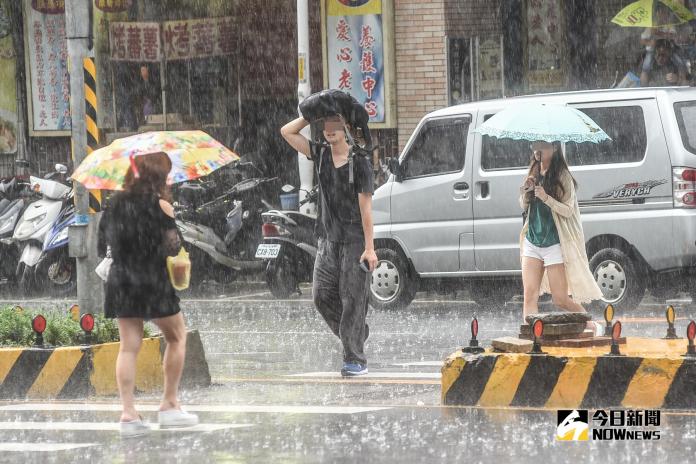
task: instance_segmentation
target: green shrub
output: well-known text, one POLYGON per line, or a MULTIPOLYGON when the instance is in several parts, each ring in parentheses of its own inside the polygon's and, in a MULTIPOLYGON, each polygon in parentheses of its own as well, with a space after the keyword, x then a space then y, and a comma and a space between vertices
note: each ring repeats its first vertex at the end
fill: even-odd
MULTIPOLYGON (((47 326, 43 336, 45 345, 59 346, 78 345, 85 343, 84 333, 78 322, 74 321, 67 312, 45 312, 30 310, 17 311, 12 307, 0 308, 0 346, 30 346, 35 344, 35 335, 31 327, 32 318, 37 314, 43 314, 47 320, 47 326)), ((90 344, 96 344, 114 342, 119 341, 118 325, 115 319, 108 319, 98 314, 95 318, 95 326, 91 335, 90 344)), ((152 335, 150 328, 146 324, 143 337, 148 337, 152 335)))
POLYGON ((19 312, 14 310, 14 308, 5 308, 0 310, 0 346, 7 346, 28 345, 33 344, 34 338, 33 332, 31 326, 31 316, 25 312, 19 312))

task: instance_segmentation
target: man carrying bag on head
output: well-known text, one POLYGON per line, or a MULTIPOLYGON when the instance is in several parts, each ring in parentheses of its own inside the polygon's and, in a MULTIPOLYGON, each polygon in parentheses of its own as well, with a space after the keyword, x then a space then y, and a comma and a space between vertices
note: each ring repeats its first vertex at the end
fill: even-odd
POLYGON ((335 90, 327 90, 311 96, 300 105, 301 117, 285 125, 280 133, 292 147, 314 162, 320 193, 316 232, 319 242, 313 277, 313 296, 316 307, 333 332, 342 342, 344 351, 342 375, 346 377, 363 375, 368 372, 364 344, 369 334, 366 318, 370 275, 377 265, 377 257, 374 250, 372 210, 373 176, 372 167, 368 155, 370 142, 367 113, 359 103, 348 94, 335 90), (299 132, 311 122, 317 130, 317 140, 308 140, 299 132), (367 143, 367 150, 356 144, 353 132, 360 128, 367 143))

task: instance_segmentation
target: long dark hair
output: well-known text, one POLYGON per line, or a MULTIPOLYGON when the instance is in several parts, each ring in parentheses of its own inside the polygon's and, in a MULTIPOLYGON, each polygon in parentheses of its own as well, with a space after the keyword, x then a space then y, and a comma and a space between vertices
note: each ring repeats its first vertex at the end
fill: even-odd
MULTIPOLYGON (((545 175, 541 186, 544 188, 545 192, 558 201, 562 201, 567 193, 562 183, 562 177, 566 174, 571 177, 574 186, 577 187, 577 183, 570 172, 562 151, 560 142, 553 142, 553 154, 550 165, 545 175)), ((536 179, 540 179, 541 162, 536 160, 536 156, 532 155, 528 172, 528 176, 532 176, 536 179)), ((534 196, 533 191, 527 193, 527 200, 531 201, 534 196)))
POLYGON ((158 195, 163 199, 167 201, 171 201, 171 192, 167 184, 167 177, 172 168, 172 164, 168 155, 163 152, 157 152, 144 155, 136 156, 133 159, 137 173, 133 171, 133 166, 129 167, 125 177, 124 187, 124 191, 135 193, 148 193, 158 195))

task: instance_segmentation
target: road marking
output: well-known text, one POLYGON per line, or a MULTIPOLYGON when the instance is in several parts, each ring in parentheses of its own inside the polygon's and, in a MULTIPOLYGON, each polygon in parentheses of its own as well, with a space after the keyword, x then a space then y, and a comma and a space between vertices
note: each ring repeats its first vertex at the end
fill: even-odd
MULTIPOLYGON (((441 379, 441 373, 424 373, 402 372, 374 372, 361 376, 358 378, 381 379, 441 379)), ((291 377, 298 378, 302 377, 307 378, 346 378, 341 376, 340 372, 330 371, 332 372, 315 372, 287 375, 284 377, 291 377)), ((348 378, 350 381, 352 378, 348 378)))
MULTIPOLYGON (((235 299, 240 297, 225 297, 216 299, 182 299, 181 303, 220 303, 229 302, 252 303, 256 302, 271 303, 305 302, 313 302, 312 299, 266 299, 235 299)), ((278 309, 274 307, 272 308, 266 308, 269 309, 278 309)))
POLYGON ((416 366, 433 367, 442 367, 444 363, 443 361, 419 361, 415 362, 394 363, 390 365, 404 367, 416 366))
MULTIPOLYGON (((209 405, 188 405, 184 408, 190 412, 251 413, 312 414, 354 414, 391 409, 388 407, 362 407, 340 406, 292 405, 229 405, 211 404, 209 405)), ((114 403, 23 403, 4 406, 0 406, 0 411, 39 411, 46 412, 69 411, 92 412, 114 412, 121 411, 122 405, 114 403)), ((159 408, 159 404, 137 404, 137 409, 142 412, 156 412, 159 408)))
MULTIPOLYGON (((116 432, 120 431, 120 424, 117 422, 44 422, 32 421, 28 422, 14 421, 12 422, 0 422, 0 430, 26 430, 49 431, 101 431, 116 432)), ((160 429, 158 423, 149 424, 153 431, 166 432, 202 432, 207 433, 227 429, 252 427, 254 424, 243 424, 211 423, 199 424, 193 427, 160 429)))
POLYGON ((12 442, 8 443, 0 443, 0 451, 11 452, 53 452, 64 451, 95 446, 100 446, 96 443, 27 443, 12 442))
POLYGON ((216 377, 212 379, 214 383, 222 384, 229 383, 284 383, 288 384, 292 383, 297 384, 342 384, 340 385, 353 384, 386 385, 435 385, 440 386, 440 379, 395 379, 373 378, 365 378, 365 375, 360 377, 348 378, 339 377, 331 378, 313 378, 309 377, 287 378, 277 378, 223 377, 216 377))
POLYGON ((270 292, 266 291, 267 292, 249 294, 241 295, 237 296, 229 297, 230 300, 245 299, 243 298, 254 299, 250 297, 253 297, 266 295, 270 295, 270 292))
MULTIPOLYGON (((336 337, 332 332, 328 331, 281 331, 283 332, 275 331, 246 331, 224 330, 199 330, 199 334, 238 334, 281 335, 287 334, 308 335, 324 335, 332 337, 336 337)), ((371 337, 375 335, 422 335, 422 332, 392 332, 377 331, 369 333, 371 337)), ((512 328, 509 332, 516 332, 512 328)))
POLYGON ((252 351, 248 352, 220 352, 206 353, 210 356, 215 355, 232 355, 236 356, 255 355, 266 355, 264 354, 274 355, 283 354, 283 352, 269 351, 252 351))

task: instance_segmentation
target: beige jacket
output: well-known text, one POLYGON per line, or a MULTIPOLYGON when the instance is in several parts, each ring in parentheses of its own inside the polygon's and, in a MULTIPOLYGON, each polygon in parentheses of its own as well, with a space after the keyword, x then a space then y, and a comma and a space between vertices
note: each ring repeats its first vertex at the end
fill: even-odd
MULTIPOLYGON (((567 174, 561 180, 565 193, 564 201, 559 201, 549 196, 544 203, 550 207, 555 225, 558 232, 565 268, 566 277, 568 285, 568 293, 576 303, 586 303, 600 299, 603 295, 589 269, 588 257, 586 253, 584 236, 580 218, 580 213, 575 191, 575 187, 571 175, 567 174)), ((528 229, 528 217, 520 233, 520 253, 522 258, 523 243, 528 229)), ((544 272, 541 285, 541 293, 551 293, 546 272, 544 272)), ((519 200, 521 207, 526 211, 528 204, 523 193, 521 194, 519 200)))

